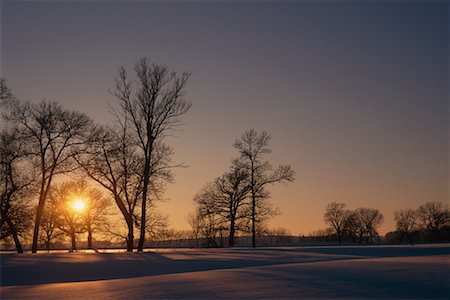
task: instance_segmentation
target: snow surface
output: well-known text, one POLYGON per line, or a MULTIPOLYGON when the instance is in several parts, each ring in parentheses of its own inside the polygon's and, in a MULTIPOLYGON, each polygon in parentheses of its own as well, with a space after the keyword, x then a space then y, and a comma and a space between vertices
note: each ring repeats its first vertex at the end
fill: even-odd
POLYGON ((393 246, 299 247, 285 247, 246 249, 242 248, 226 249, 153 249, 144 253, 89 253, 1 254, 1 299, 159 299, 176 298, 189 299, 194 298, 213 299, 244 298, 286 298, 309 299, 327 298, 364 299, 449 299, 450 244, 440 245, 393 246))

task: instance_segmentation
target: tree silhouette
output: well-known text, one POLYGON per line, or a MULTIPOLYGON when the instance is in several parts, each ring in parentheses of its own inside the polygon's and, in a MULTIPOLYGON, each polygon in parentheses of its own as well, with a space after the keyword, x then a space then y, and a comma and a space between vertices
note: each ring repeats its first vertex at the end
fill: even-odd
POLYGON ((129 121, 126 126, 132 128, 136 142, 142 153, 143 157, 141 211, 141 221, 140 235, 138 247, 138 251, 142 251, 145 239, 145 229, 147 208, 146 207, 149 194, 151 178, 159 176, 157 169, 161 169, 161 165, 155 167, 154 157, 155 145, 163 140, 166 134, 181 125, 181 118, 189 109, 191 105, 184 97, 187 82, 189 74, 184 72, 180 77, 174 72, 169 72, 166 66, 151 64, 148 59, 143 58, 135 64, 136 79, 131 82, 125 69, 120 67, 115 89, 113 93, 116 97, 124 115, 129 121))
POLYGON ((362 238, 365 238, 367 242, 371 242, 373 238, 378 235, 377 228, 381 225, 384 220, 383 216, 378 209, 370 208, 358 208, 355 212, 357 216, 359 223, 361 232, 360 237, 360 243, 362 240, 362 238))
MULTIPOLYGON (((12 237, 19 254, 23 252, 22 245, 19 237, 26 232, 31 224, 32 212, 27 202, 28 198, 28 194, 32 193, 32 184, 34 180, 34 170, 32 165, 28 164, 26 159, 28 155, 27 144, 21 139, 17 138, 20 133, 16 128, 3 128, 0 133, 0 199, 1 227, 0 238, 3 240, 12 237)), ((0 79, 0 105, 7 105, 15 100, 14 96, 8 88, 4 79, 0 79)))
POLYGON ((2 99, 6 112, 4 116, 7 121, 17 128, 20 133, 20 138, 27 143, 30 153, 36 160, 39 165, 40 172, 39 185, 39 198, 34 227, 32 247, 32 252, 36 254, 41 219, 46 199, 51 187, 52 181, 56 175, 71 172, 74 168, 72 157, 78 151, 82 151, 83 146, 82 137, 86 135, 91 121, 86 115, 81 113, 67 110, 55 102, 44 100, 38 103, 25 102, 23 103, 16 99, 9 99, 7 102, 2 99))
POLYGON ((26 161, 27 151, 26 144, 21 140, 16 138, 17 133, 13 130, 5 130, 0 131, 0 193, 1 231, 0 238, 5 239, 9 237, 13 238, 16 248, 19 253, 23 252, 22 246, 20 240, 20 236, 27 232, 31 225, 31 220, 33 214, 29 204, 30 199, 29 195, 33 193, 33 187, 34 178, 33 167, 26 161))
POLYGON ((40 225, 39 237, 40 247, 44 247, 45 249, 50 250, 52 242, 53 242, 57 239, 62 237, 65 233, 59 229, 59 212, 55 202, 50 196, 47 202, 46 200, 46 205, 43 212, 41 220, 40 225))
POLYGON ((428 240, 431 242, 437 241, 439 238, 439 234, 443 229, 450 227, 450 212, 447 206, 440 202, 428 202, 418 207, 418 215, 423 227, 427 232, 428 236, 428 240))
POLYGON ((413 245, 413 234, 418 228, 418 214, 416 210, 412 209, 402 209, 394 212, 394 219, 396 223, 396 230, 403 234, 406 238, 409 243, 413 245))
POLYGON ((70 186, 70 192, 82 201, 83 201, 84 205, 83 211, 79 213, 81 220, 83 226, 88 235, 87 238, 87 244, 89 249, 93 249, 93 233, 97 231, 101 231, 108 222, 107 217, 108 213, 107 211, 110 206, 108 198, 103 197, 101 191, 88 185, 87 181, 83 180, 67 182, 70 186))
POLYGON ((272 171, 272 166, 268 161, 264 160, 264 156, 272 151, 267 147, 271 138, 269 134, 264 131, 260 133, 253 129, 251 129, 244 132, 241 138, 236 140, 233 146, 239 151, 245 167, 249 174, 249 182, 251 197, 251 221, 252 243, 252 247, 256 247, 256 218, 258 202, 263 201, 269 198, 269 194, 266 190, 266 185, 280 182, 284 183, 289 182, 293 182, 295 178, 295 173, 289 165, 283 165, 272 171))
POLYGON ((79 189, 76 183, 70 182, 65 182, 55 187, 49 194, 49 197, 54 205, 52 206, 57 212, 56 216, 57 216, 56 223, 59 229, 69 236, 71 243, 71 251, 77 250, 76 241, 76 235, 86 232, 86 227, 83 220, 84 209, 79 211, 75 209, 73 204, 75 199, 79 197, 79 189))
POLYGON ((346 227, 348 227, 349 223, 349 211, 345 209, 346 204, 333 202, 327 205, 326 210, 324 215, 324 219, 325 223, 329 224, 334 234, 337 236, 339 244, 341 244, 345 231, 346 227))
POLYGON ((135 210, 137 206, 139 196, 141 195, 142 177, 140 172, 142 163, 141 159, 136 153, 133 143, 128 134, 128 128, 119 122, 119 127, 114 130, 106 127, 100 127, 92 128, 92 135, 85 141, 88 146, 88 151, 81 153, 75 157, 77 161, 87 176, 98 183, 111 193, 115 203, 122 215, 127 226, 127 251, 132 253, 134 246, 134 228, 136 221, 135 210))
POLYGON ((234 246, 234 240, 235 234, 239 226, 238 222, 243 219, 248 217, 245 207, 250 187, 248 184, 248 174, 239 161, 235 161, 229 171, 217 178, 212 182, 203 187, 202 191, 193 198, 197 204, 203 217, 212 217, 209 215, 216 215, 222 220, 221 223, 226 223, 229 230, 229 247, 234 246))

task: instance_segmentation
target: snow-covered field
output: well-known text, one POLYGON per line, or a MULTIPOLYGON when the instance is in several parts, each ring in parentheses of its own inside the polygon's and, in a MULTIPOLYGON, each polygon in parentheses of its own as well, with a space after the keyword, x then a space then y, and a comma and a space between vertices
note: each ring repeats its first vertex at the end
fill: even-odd
POLYGON ((1 299, 95 299, 202 298, 206 299, 227 298, 287 298, 310 299, 322 298, 367 299, 449 299, 450 244, 442 245, 322 247, 288 247, 245 249, 154 249, 144 253, 70 253, 26 254, 22 255, 10 254, 1 254, 1 299))

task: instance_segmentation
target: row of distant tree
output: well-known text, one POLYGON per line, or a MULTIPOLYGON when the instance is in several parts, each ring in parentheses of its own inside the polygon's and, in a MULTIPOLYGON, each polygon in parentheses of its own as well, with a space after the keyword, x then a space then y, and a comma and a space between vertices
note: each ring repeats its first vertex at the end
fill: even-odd
MULTIPOLYGON (((428 202, 415 209, 403 209, 394 211, 394 219, 396 226, 396 231, 386 234, 386 241, 391 242, 406 242, 411 244, 421 242, 450 242, 450 211, 449 206, 441 202, 428 202)), ((361 242, 371 243, 374 239, 379 237, 378 230, 379 226, 383 223, 384 218, 378 209, 370 208, 359 208, 355 210, 349 210, 344 203, 338 203, 334 202, 327 205, 324 217, 324 222, 330 226, 326 231, 321 233, 322 239, 330 241, 335 240, 340 243, 345 242, 361 242)))

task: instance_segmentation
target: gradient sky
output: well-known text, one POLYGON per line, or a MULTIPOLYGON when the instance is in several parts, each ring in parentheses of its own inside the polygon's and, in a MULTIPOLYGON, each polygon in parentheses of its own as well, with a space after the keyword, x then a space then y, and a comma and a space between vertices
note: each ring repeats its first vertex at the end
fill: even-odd
POLYGON ((393 230, 393 210, 403 208, 416 207, 428 201, 448 201, 448 12, 448 4, 444 2, 315 2, 247 2, 71 1, 3 1, 1 5, 1 75, 19 98, 26 100, 55 99, 68 108, 85 112, 100 122, 112 121, 106 104, 113 99, 107 91, 113 87, 118 67, 122 65, 132 68, 135 61, 145 56, 174 70, 193 72, 188 87, 188 97, 193 104, 183 131, 169 141, 176 151, 175 160, 191 166, 176 171, 176 183, 169 186, 166 196, 171 199, 158 205, 170 217, 171 225, 177 229, 189 228, 184 218, 193 207, 192 196, 206 183, 226 170, 232 158, 238 155, 231 145, 248 128, 264 129, 272 135, 270 160, 275 164, 288 163, 298 172, 296 182, 286 186, 276 186, 271 189, 273 201, 283 212, 270 223, 272 227, 285 227, 295 234, 305 234, 324 227, 323 215, 326 204, 333 201, 346 202, 349 208, 372 207, 380 209, 386 218, 380 233, 393 230))

